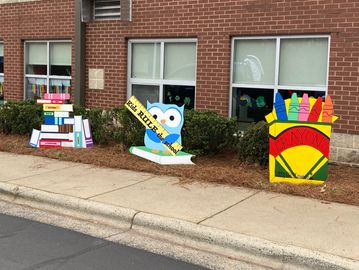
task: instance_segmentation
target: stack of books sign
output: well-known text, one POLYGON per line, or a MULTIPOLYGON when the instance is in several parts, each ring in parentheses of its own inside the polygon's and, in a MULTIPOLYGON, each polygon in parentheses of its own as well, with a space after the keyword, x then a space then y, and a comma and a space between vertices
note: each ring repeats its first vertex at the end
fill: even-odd
POLYGON ((69 115, 73 112, 73 104, 66 103, 70 100, 70 94, 54 94, 48 93, 44 95, 44 99, 38 99, 36 103, 43 104, 43 108, 44 124, 41 125, 41 131, 33 129, 29 144, 33 147, 44 148, 60 148, 65 147, 88 148, 93 146, 93 142, 89 119, 83 119, 82 116, 73 116, 69 115))

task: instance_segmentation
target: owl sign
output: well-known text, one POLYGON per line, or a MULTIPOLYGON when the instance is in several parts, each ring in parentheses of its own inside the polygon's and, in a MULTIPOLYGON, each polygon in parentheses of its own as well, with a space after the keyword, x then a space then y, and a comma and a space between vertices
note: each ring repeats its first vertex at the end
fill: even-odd
POLYGON ((192 155, 181 151, 182 147, 181 130, 184 123, 184 106, 180 107, 171 104, 151 103, 147 102, 147 109, 138 101, 136 97, 132 96, 125 104, 126 108, 147 128, 144 137, 144 142, 145 146, 136 146, 130 148, 130 152, 133 154, 157 163, 165 165, 178 164, 193 164, 191 160, 192 155))

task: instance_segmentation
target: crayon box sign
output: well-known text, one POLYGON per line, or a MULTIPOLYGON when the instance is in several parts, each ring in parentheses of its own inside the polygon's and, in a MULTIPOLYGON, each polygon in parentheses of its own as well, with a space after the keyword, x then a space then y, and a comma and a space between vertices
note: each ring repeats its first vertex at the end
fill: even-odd
POLYGON ((332 124, 339 118, 333 115, 333 107, 331 99, 328 95, 323 103, 321 96, 317 99, 308 97, 307 93, 300 98, 294 93, 291 98, 284 101, 279 93, 277 93, 273 112, 267 115, 266 119, 269 124, 269 168, 270 182, 287 182, 299 184, 322 184, 328 178, 328 164, 330 144, 330 140, 332 124))

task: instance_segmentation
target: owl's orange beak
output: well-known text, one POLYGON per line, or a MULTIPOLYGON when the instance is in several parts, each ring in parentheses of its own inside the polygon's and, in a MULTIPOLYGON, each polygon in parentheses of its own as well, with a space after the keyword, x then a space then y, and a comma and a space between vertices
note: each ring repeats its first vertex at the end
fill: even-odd
POLYGON ((161 124, 163 124, 167 121, 165 119, 161 119, 163 120, 160 120, 161 124))

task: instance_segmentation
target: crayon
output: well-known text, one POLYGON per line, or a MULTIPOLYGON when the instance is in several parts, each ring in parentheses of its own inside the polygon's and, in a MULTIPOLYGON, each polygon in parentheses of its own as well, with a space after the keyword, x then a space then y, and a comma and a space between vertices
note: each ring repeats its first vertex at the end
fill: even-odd
POLYGON ((290 106, 289 104, 288 120, 296 121, 298 120, 299 104, 298 98, 296 93, 293 93, 291 99, 290 106))
POLYGON ((310 105, 308 97, 308 94, 305 93, 303 96, 302 101, 300 104, 298 118, 299 121, 307 121, 308 119, 309 114, 310 110, 310 105))
POLYGON ((317 122, 319 119, 322 109, 322 99, 323 98, 319 97, 313 106, 308 118, 308 121, 311 122, 317 122))
POLYGON ((277 91, 275 98, 275 103, 274 105, 277 117, 277 120, 288 120, 285 103, 280 93, 278 92, 277 91))
POLYGON ((322 118, 322 122, 327 122, 332 123, 333 109, 333 104, 330 96, 328 96, 325 98, 325 102, 323 108, 322 118))

